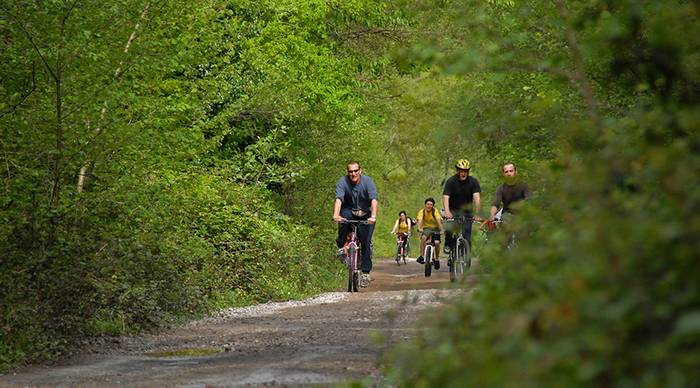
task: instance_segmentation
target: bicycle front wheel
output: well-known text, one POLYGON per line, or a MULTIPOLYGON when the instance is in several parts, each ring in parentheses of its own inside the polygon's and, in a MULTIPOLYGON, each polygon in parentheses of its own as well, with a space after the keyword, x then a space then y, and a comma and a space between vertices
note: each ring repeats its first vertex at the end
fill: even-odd
POLYGON ((470 251, 469 242, 466 240, 460 238, 457 243, 457 257, 455 261, 455 273, 458 278, 462 277, 471 265, 470 251))
POLYGON ((449 277, 451 282, 455 282, 456 278, 456 262, 458 259, 457 249, 451 249, 448 262, 449 272, 449 277))
POLYGON ((347 263, 348 277, 348 287, 347 292, 357 292, 357 285, 356 287, 358 281, 355 269, 357 258, 357 247, 351 245, 347 251, 347 260, 346 265, 347 263))
POLYGON ((433 251, 434 247, 431 245, 427 245, 425 249, 425 253, 424 257, 425 263, 424 262, 425 270, 425 277, 429 277, 431 276, 432 268, 432 263, 433 251))

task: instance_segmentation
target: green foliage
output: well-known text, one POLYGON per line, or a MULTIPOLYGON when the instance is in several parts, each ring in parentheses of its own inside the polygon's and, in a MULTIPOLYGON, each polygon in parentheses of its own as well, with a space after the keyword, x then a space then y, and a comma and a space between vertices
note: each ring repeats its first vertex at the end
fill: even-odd
MULTIPOLYGON (((698 128, 700 105, 697 90, 698 25, 686 17, 698 14, 697 6, 684 2, 592 2, 570 3, 566 19, 555 5, 518 2, 470 7, 468 21, 478 32, 488 32, 464 46, 479 46, 479 61, 445 61, 464 71, 493 70, 519 68, 536 60, 556 77, 583 69, 595 93, 591 101, 581 78, 573 83, 583 103, 567 103, 571 90, 540 75, 536 90, 567 97, 528 118, 547 128, 546 117, 552 116, 561 133, 548 142, 557 146, 537 197, 516 221, 526 236, 515 250, 503 251, 493 245, 480 256, 490 273, 469 300, 456 300, 444 311, 430 316, 430 329, 421 331, 416 340, 400 347, 386 358, 390 384, 400 386, 693 386, 700 376, 696 367, 700 354, 697 314, 700 304, 697 237, 700 219, 697 215, 700 195, 696 170, 700 166, 698 128), (514 44, 510 26, 483 20, 510 20, 522 36, 518 57, 488 56, 490 45, 514 44), (576 64, 574 44, 567 32, 575 35, 584 62, 576 64), (417 358, 431 367, 415 368, 417 358), (564 71, 551 72, 554 65, 564 71), (538 28, 525 28, 535 22, 538 28)), ((493 95, 508 101, 509 90, 519 90, 523 77, 502 76, 508 87, 493 95)), ((482 126, 518 124, 521 118, 486 116, 482 126)), ((530 102, 521 99, 509 103, 514 109, 524 113, 530 102)), ((516 145, 540 147, 542 141, 534 137, 531 145, 521 137, 516 145)), ((531 159, 543 166, 550 155, 541 153, 531 159)), ((487 131, 483 139, 496 145, 503 143, 487 131)), ((519 138, 517 131, 506 137, 508 142, 519 138)))
POLYGON ((320 183, 330 187, 346 161, 344 154, 327 152, 350 144, 358 150, 353 156, 367 161, 382 145, 369 146, 377 133, 367 118, 359 117, 358 108, 364 103, 356 76, 367 61, 350 48, 353 31, 384 21, 384 6, 373 1, 215 1, 205 5, 175 0, 154 4, 129 0, 108 5, 95 2, 28 4, 16 0, 0 6, 0 73, 0 154, 3 167, 0 204, 0 289, 0 351, 0 368, 25 360, 58 357, 77 335, 129 334, 207 312, 212 308, 302 297, 339 286, 339 267, 330 257, 332 224, 317 209, 320 183), (79 183, 78 171, 85 171, 85 183, 79 183))

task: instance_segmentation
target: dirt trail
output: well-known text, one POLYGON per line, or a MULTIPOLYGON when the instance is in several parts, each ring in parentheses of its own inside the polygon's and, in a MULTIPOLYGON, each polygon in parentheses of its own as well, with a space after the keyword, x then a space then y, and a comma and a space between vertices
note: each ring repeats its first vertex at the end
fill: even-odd
POLYGON ((0 386, 19 387, 104 387, 117 386, 140 387, 208 387, 329 385, 351 379, 367 379, 379 383, 382 379, 379 358, 387 346, 410 338, 414 332, 413 325, 422 310, 439 305, 444 298, 457 293, 468 293, 477 281, 476 276, 468 277, 466 291, 451 289, 446 268, 442 268, 429 278, 423 276, 423 267, 413 261, 407 265, 397 266, 393 260, 377 260, 372 274, 374 279, 370 286, 357 293, 336 292, 324 294, 303 302, 274 303, 241 309, 230 309, 217 316, 198 321, 155 335, 119 338, 115 343, 64 361, 59 365, 31 367, 0 377, 0 386), (372 340, 377 335, 383 336, 386 342, 372 340))

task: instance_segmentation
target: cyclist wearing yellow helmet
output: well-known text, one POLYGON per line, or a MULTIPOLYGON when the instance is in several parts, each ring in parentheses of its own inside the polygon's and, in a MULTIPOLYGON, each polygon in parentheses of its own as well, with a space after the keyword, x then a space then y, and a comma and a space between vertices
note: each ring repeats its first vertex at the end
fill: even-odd
MULTIPOLYGON (((480 197, 480 185, 477 179, 470 175, 470 162, 466 159, 460 159, 455 162, 456 174, 448 179, 444 187, 443 194, 443 205, 445 212, 445 218, 452 218, 456 216, 461 216, 472 217, 477 220, 481 219, 478 215, 481 206, 480 197)), ((464 222, 462 225, 462 235, 468 240, 470 240, 472 222, 464 222)), ((446 231, 445 251, 448 252, 453 243, 453 237, 451 231, 446 231)))

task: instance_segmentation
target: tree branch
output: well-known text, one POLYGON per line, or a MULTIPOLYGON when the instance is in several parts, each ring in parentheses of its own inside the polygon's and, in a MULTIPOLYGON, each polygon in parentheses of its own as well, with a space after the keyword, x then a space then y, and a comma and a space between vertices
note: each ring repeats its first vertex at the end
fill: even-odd
POLYGON ((571 26, 567 22, 569 15, 564 0, 554 0, 559 12, 560 16, 565 23, 566 27, 566 35, 569 45, 570 50, 573 56, 575 69, 574 76, 575 81, 589 108, 589 115, 599 129, 600 127, 600 121, 598 111, 598 104, 593 92, 592 87, 586 73, 583 57, 577 41, 575 33, 571 26))
MULTIPOLYGON (((130 35, 124 48, 123 53, 127 55, 132 44, 140 27, 140 21, 146 19, 150 5, 151 4, 147 2, 140 16, 139 20, 135 25, 130 35)), ((77 185, 77 191, 82 192, 84 188, 86 178, 90 175, 89 171, 89 167, 92 162, 89 161, 80 168, 77 185)), ((107 110, 107 104, 105 100, 101 109, 98 124, 95 129, 95 135, 98 135, 102 133, 102 124, 106 118, 107 110)), ((118 78, 122 71, 124 64, 124 60, 122 59, 115 70, 114 77, 118 78)))
POLYGON ((13 112, 26 101, 26 100, 36 89, 36 66, 35 62, 32 62, 31 86, 31 90, 28 90, 24 95, 20 97, 19 101, 6 109, 0 112, 0 119, 5 115, 13 112))

